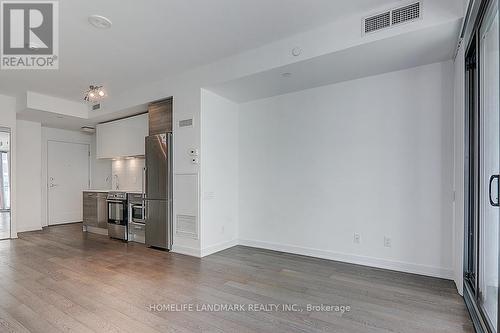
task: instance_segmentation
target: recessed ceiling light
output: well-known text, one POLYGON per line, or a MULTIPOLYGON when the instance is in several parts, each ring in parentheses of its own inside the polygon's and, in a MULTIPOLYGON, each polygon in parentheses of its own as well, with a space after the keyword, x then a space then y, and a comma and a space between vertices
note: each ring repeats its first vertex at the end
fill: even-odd
POLYGON ((284 78, 290 78, 292 75, 292 73, 288 72, 284 72, 286 73, 282 73, 281 76, 284 78))
POLYGON ((112 24, 111 20, 103 16, 99 15, 90 15, 88 19, 89 23, 95 27, 101 29, 107 29, 111 28, 112 24))

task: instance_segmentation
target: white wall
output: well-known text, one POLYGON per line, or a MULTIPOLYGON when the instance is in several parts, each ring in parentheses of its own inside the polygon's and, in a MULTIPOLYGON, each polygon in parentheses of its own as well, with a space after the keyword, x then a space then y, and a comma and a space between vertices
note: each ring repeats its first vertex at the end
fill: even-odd
POLYGON ((41 124, 36 122, 17 120, 17 174, 19 175, 17 183, 17 196, 18 204, 22 207, 17 214, 17 232, 37 230, 41 230, 41 194, 42 190, 41 183, 41 124))
POLYGON ((13 211, 16 203, 24 208, 29 206, 29 209, 22 209, 17 212, 15 227, 17 232, 40 230, 43 226, 47 226, 47 144, 49 140, 89 144, 91 148, 91 187, 97 189, 111 189, 111 160, 96 160, 95 155, 95 137, 75 131, 42 127, 40 123, 21 120, 17 120, 17 129, 15 136, 15 148, 13 152, 17 157, 17 163, 13 162, 13 178, 17 174, 22 176, 18 177, 16 196, 13 191, 12 197, 16 199, 12 207, 13 211))
POLYGON ((240 135, 239 152, 240 187, 239 208, 239 238, 243 244, 423 274, 453 278, 452 241, 453 129, 453 69, 451 61, 361 79, 252 102, 240 105, 239 126, 240 135), (392 238, 392 248, 384 247, 384 236, 392 238), (361 243, 356 245, 353 241, 355 231, 361 235, 361 243))
MULTIPOLYGON (((360 17, 359 13, 317 28, 282 39, 210 64, 139 86, 135 86, 119 95, 106 101, 105 109, 100 111, 101 116, 174 95, 174 216, 191 206, 191 197, 200 198, 199 189, 194 181, 185 182, 186 175, 193 175, 193 179, 200 175, 199 167, 191 164, 186 152, 189 148, 201 146, 200 118, 200 89, 264 71, 367 43, 418 30, 433 27, 448 22, 460 20, 462 12, 462 4, 454 0, 426 1, 425 19, 412 24, 404 25, 364 37, 360 33, 360 17), (177 128, 177 121, 193 116, 195 124, 193 128, 177 128), (290 51, 294 46, 300 46, 304 51, 300 57, 293 56, 290 51)), ((173 252, 200 255, 201 245, 200 241, 175 235, 173 252)), ((205 223, 200 219, 200 226, 205 223)))
POLYGON ((90 135, 75 131, 43 127, 42 128, 42 210, 42 226, 47 226, 47 151, 48 141, 59 141, 72 143, 89 144, 91 152, 90 165, 91 188, 96 189, 111 189, 111 160, 96 160, 95 139, 95 135, 90 135))
POLYGON ((116 160, 112 162, 112 184, 111 189, 115 190, 130 191, 142 191, 144 182, 143 176, 144 174, 145 160, 140 158, 135 158, 131 159, 122 159, 116 160))
POLYGON ((201 135, 203 158, 201 166, 201 189, 202 193, 201 210, 202 223, 201 228, 201 256, 207 255, 235 245, 237 244, 238 232, 238 198, 239 194, 238 163, 238 105, 209 91, 202 90, 201 97, 201 118, 202 122, 201 135))

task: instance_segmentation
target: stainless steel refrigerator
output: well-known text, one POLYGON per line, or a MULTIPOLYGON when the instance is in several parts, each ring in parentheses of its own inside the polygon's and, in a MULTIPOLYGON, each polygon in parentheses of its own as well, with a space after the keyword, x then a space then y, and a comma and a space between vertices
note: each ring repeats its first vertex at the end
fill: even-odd
POLYGON ((173 188, 172 183, 173 176, 172 171, 172 133, 154 135, 146 137, 146 155, 145 178, 145 192, 144 196, 145 204, 145 243, 149 246, 164 249, 171 250, 172 246, 173 230, 172 201, 173 188))

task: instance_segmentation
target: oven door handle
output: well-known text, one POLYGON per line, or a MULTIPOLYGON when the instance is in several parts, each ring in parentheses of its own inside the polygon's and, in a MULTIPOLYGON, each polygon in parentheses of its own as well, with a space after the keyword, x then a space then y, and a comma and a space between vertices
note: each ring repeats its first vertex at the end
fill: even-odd
POLYGON ((145 223, 149 219, 148 215, 149 211, 149 200, 145 199, 144 201, 143 208, 143 216, 145 223))
POLYGON ((144 227, 145 225, 145 223, 137 222, 130 222, 131 225, 134 225, 144 227))
POLYGON ((124 204, 124 201, 116 200, 107 200, 108 203, 111 203, 124 204))

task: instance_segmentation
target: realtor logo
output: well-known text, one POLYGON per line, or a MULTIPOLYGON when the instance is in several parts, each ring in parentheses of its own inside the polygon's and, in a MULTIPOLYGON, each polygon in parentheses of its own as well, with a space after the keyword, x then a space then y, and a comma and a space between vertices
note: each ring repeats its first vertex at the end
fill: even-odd
POLYGON ((1 69, 58 69, 58 1, 39 1, 35 2, 13 1, 1 1, 0 15, 1 21, 1 43, 0 65, 1 69))

